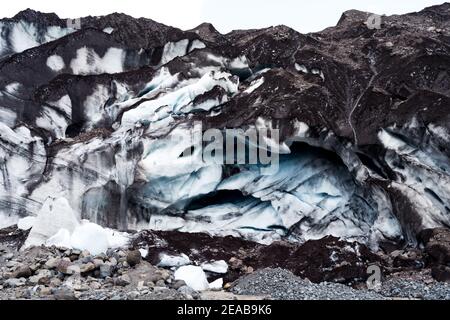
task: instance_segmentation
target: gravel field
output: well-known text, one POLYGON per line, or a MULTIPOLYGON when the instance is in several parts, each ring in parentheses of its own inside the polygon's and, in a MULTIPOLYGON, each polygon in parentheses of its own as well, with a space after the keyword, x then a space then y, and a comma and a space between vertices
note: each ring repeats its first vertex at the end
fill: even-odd
POLYGON ((411 299, 430 300, 450 300, 450 284, 446 283, 438 283, 426 284, 420 281, 404 279, 400 278, 390 279, 384 282, 383 283, 380 293, 381 294, 388 297, 394 297, 411 299))
POLYGON ((333 283, 325 283, 315 284, 300 278, 294 275, 289 271, 278 268, 276 269, 268 269, 260 270, 248 276, 242 278, 238 280, 232 290, 235 294, 254 295, 270 295, 273 299, 282 300, 384 300, 388 298, 375 292, 364 290, 357 290, 345 285, 333 283))
POLYGON ((325 282, 318 284, 300 278, 294 275, 289 271, 277 268, 260 270, 252 274, 237 280, 231 291, 236 294, 253 295, 270 295, 273 299, 284 300, 371 300, 404 299, 439 300, 450 300, 450 284, 446 283, 433 282, 428 284, 421 280, 414 280, 402 277, 393 277, 383 282, 381 288, 378 292, 366 290, 357 290, 345 285, 325 282))

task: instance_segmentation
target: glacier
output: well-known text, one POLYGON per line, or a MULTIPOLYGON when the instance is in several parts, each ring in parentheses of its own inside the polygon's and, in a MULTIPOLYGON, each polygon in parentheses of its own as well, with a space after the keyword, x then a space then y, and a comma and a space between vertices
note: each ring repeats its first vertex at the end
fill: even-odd
MULTIPOLYGON (((93 20, 81 19, 86 26, 79 31, 64 27, 64 20, 51 16, 39 22, 27 22, 27 14, 0 22, 0 189, 0 228, 15 224, 31 230, 26 245, 47 243, 78 247, 86 246, 77 234, 85 232, 99 238, 99 251, 122 241, 104 230, 169 230, 237 236, 267 244, 280 240, 302 242, 330 235, 367 244, 375 249, 386 244, 416 244, 418 233, 423 229, 450 225, 449 126, 448 111, 449 80, 442 71, 448 64, 439 48, 428 48, 428 59, 421 54, 421 45, 393 54, 381 41, 373 42, 358 36, 347 38, 346 33, 360 23, 344 17, 337 26, 318 34, 302 35, 284 26, 202 37, 201 33, 179 30, 144 19, 130 25, 134 18, 112 15, 93 20), (280 130, 279 139, 266 137, 259 150, 273 153, 279 161, 276 172, 264 175, 263 164, 213 163, 205 161, 202 149, 213 147, 214 141, 198 141, 198 134, 210 129, 226 135, 227 129, 280 130), (350 45, 363 47, 352 55, 346 51, 350 45), (157 31, 142 34, 141 27, 157 31)), ((386 30, 374 30, 373 38, 384 39, 386 30)), ((186 263, 168 256, 163 259, 168 264, 186 263)), ((388 20, 394 29, 395 21, 388 20)))

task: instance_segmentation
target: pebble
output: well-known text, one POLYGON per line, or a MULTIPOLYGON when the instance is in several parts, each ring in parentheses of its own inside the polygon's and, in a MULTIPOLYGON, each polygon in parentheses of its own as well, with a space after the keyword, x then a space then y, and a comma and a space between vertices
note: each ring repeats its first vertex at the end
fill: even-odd
POLYGON ((200 296, 200 294, 196 291, 188 286, 184 285, 186 286, 181 286, 177 291, 182 294, 188 296, 186 297, 190 297, 193 299, 198 299, 200 296))
POLYGON ((52 294, 52 289, 48 287, 42 287, 39 292, 39 295, 42 296, 48 296, 52 294))
POLYGON ((51 258, 45 263, 45 267, 49 269, 53 269, 57 267, 60 261, 60 259, 58 258, 51 258))
POLYGON ((131 280, 129 276, 125 274, 126 275, 122 275, 115 279, 114 283, 116 286, 120 286, 124 287, 130 284, 131 282, 131 280))
POLYGON ((79 254, 79 258, 81 259, 86 258, 91 256, 90 252, 88 250, 84 250, 79 254))
POLYGON ((68 288, 59 288, 54 290, 53 290, 52 294, 56 300, 75 300, 78 298, 76 298, 74 293, 73 290, 72 290, 68 288))
POLYGON ((92 271, 96 269, 96 267, 94 263, 90 262, 83 264, 79 266, 80 272, 84 274, 92 271))
POLYGON ((80 267, 81 266, 73 264, 75 265, 69 265, 67 268, 65 273, 69 275, 80 274, 81 272, 81 271, 80 267))
POLYGON ((26 282, 25 278, 10 278, 5 281, 4 284, 5 287, 9 287, 14 288, 24 286, 26 282))
POLYGON ((106 278, 111 276, 112 274, 113 266, 111 264, 108 263, 100 265, 99 270, 99 276, 102 278, 106 278))

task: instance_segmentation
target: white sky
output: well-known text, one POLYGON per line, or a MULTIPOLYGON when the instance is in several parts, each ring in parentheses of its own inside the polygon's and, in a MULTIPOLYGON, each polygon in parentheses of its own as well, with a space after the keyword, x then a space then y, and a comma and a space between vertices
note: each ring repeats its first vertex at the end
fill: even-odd
POLYGON ((343 11, 350 9, 356 9, 381 14, 397 14, 417 11, 431 5, 442 3, 446 0, 302 0, 196 0, 47 0, 43 1, 29 0, 8 0, 2 2, 0 6, 0 17, 11 17, 23 9, 30 8, 45 12, 54 12, 63 18, 72 18, 90 15, 103 15, 114 12, 122 12, 135 17, 146 17, 162 23, 184 29, 191 29, 203 22, 211 22, 220 32, 225 33, 235 29, 261 28, 280 24, 284 24, 302 32, 320 31, 325 28, 336 24, 343 11))

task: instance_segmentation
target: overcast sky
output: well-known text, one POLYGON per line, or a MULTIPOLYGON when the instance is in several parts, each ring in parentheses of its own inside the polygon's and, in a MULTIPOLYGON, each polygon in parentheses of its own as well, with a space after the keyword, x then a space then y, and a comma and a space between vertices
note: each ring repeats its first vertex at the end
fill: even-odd
POLYGON ((301 32, 319 31, 325 28, 336 24, 343 11, 350 9, 356 9, 381 14, 397 14, 417 11, 431 5, 443 3, 444 0, 337 0, 247 0, 47 0, 43 1, 29 0, 12 0, 10 1, 2 1, 0 9, 0 16, 9 17, 24 9, 29 8, 45 12, 54 12, 64 18, 70 17, 72 18, 89 15, 102 15, 114 12, 122 12, 135 17, 146 17, 173 26, 183 29, 190 29, 203 22, 212 22, 220 32, 225 33, 235 29, 261 28, 281 24, 287 25, 301 32))

